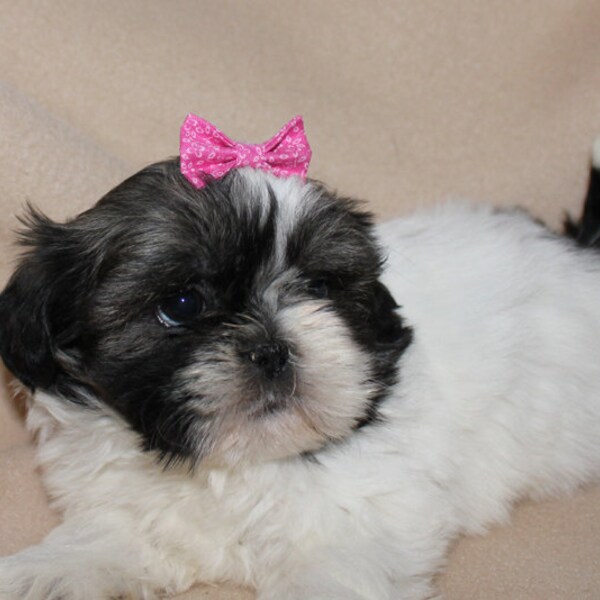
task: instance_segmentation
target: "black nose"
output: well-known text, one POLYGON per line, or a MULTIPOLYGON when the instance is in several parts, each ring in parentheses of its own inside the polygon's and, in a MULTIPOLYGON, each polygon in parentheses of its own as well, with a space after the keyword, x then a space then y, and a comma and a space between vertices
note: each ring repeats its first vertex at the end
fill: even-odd
POLYGON ((272 342, 259 345, 243 354, 249 361, 262 370, 269 379, 273 379, 279 376, 286 366, 289 360, 289 350, 287 345, 277 342, 272 342))

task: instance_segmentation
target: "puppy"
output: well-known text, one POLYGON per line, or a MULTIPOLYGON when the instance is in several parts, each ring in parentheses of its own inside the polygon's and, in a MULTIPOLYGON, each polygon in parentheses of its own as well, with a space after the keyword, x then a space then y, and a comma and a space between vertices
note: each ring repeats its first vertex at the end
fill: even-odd
POLYGON ((600 476, 600 257, 597 251, 599 229, 589 218, 600 208, 599 173, 594 172, 584 220, 570 229, 580 242, 552 233, 524 213, 456 203, 376 227, 355 201, 339 197, 317 182, 281 177, 249 167, 236 169, 198 189, 181 173, 179 160, 168 160, 143 169, 107 194, 94 208, 63 224, 30 210, 21 239, 27 250, 0 299, 0 349, 6 365, 32 393, 27 425, 37 438, 38 458, 52 503, 65 519, 41 544, 0 560, 0 599, 67 600, 149 599, 185 590, 198 581, 229 582, 255 587, 259 600, 423 600, 433 596, 432 580, 452 538, 506 521, 512 504, 520 498, 559 495, 600 476))

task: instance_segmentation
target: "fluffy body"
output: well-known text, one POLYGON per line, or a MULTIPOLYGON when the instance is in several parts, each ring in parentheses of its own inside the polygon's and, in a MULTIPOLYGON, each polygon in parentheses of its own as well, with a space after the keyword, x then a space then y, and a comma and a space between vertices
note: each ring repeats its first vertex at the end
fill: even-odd
MULTIPOLYGON (((243 461, 245 449, 218 464, 157 464, 157 449, 142 450, 139 433, 114 406, 71 403, 53 393, 36 391, 27 425, 37 436, 39 461, 53 505, 64 513, 64 522, 38 546, 0 560, 0 598, 14 600, 101 600, 121 596, 146 599, 183 590, 200 581, 228 581, 256 588, 259 600, 422 600, 433 597, 432 576, 442 566, 448 545, 457 535, 483 531, 491 525, 506 522, 512 505, 520 498, 554 496, 599 478, 600 465, 600 256, 552 233, 523 213, 457 203, 379 225, 377 235, 388 259, 380 279, 401 306, 397 310, 413 339, 398 359, 398 376, 377 406, 377 418, 355 429, 346 422, 363 418, 357 405, 365 402, 366 349, 356 344, 336 316, 297 331, 297 340, 334 363, 338 374, 316 372, 311 380, 332 386, 317 401, 329 406, 334 423, 323 428, 333 434, 319 443, 301 432, 294 445, 265 458, 260 449, 250 451, 258 460, 243 461), (316 335, 322 327, 331 342, 316 335), (339 348, 345 348, 349 356, 339 359, 339 348)), ((289 328, 306 317, 293 312, 307 307, 289 309, 289 328)), ((280 214, 280 224, 292 222, 280 214)))

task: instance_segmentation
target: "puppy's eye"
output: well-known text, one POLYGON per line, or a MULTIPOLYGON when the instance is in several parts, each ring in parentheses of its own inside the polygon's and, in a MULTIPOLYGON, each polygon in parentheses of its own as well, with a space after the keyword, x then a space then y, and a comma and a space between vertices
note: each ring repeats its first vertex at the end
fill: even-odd
POLYGON ((307 285, 307 289, 309 293, 313 296, 317 298, 323 299, 328 297, 330 291, 329 286, 327 282, 324 278, 318 278, 309 281, 307 285))
POLYGON ((158 305, 156 313, 159 320, 162 324, 168 327, 172 327, 184 325, 198 316, 204 310, 204 303, 200 295, 197 291, 192 289, 183 291, 166 298, 158 305))

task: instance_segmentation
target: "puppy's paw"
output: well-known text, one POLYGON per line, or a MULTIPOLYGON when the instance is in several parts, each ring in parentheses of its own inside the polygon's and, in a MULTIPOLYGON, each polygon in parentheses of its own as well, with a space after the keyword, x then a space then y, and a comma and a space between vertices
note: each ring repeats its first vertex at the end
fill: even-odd
POLYGON ((136 581, 129 581, 121 576, 102 569, 90 569, 83 565, 58 565, 45 562, 25 561, 17 556, 0 559, 0 600, 154 600, 159 596, 136 581))

